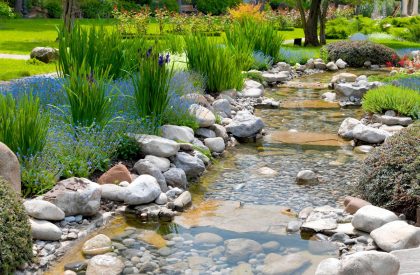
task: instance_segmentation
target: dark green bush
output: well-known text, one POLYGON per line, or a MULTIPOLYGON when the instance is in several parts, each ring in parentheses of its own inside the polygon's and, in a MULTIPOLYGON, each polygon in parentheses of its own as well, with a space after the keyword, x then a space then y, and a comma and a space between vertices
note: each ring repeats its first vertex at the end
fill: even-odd
POLYGON ((32 245, 31 228, 24 208, 21 200, 17 193, 11 188, 10 183, 1 178, 0 179, 0 258, 0 274, 9 275, 13 274, 16 268, 32 259, 32 245))
POLYGON ((113 2, 109 0, 102 1, 96 0, 83 0, 82 2, 81 0, 80 8, 82 12, 83 17, 86 18, 107 18, 111 17, 111 14, 113 10, 113 2))
POLYGON ((14 18, 15 16, 14 12, 13 14, 13 9, 10 7, 9 6, 6 2, 0 1, 0 19, 5 18, 14 18))
POLYGON ((340 59, 340 58, 344 60, 352 67, 362 67, 365 61, 369 61, 373 64, 382 65, 391 60, 393 55, 396 55, 396 52, 392 49, 383 45, 382 45, 367 41, 341 41, 332 43, 325 46, 325 50, 327 51, 329 59, 333 61, 340 59))
POLYGON ((177 0, 154 0, 156 1, 151 1, 151 2, 150 6, 152 10, 165 8, 170 11, 173 12, 175 12, 179 11, 179 7, 178 2, 177 0))
POLYGON ((218 15, 222 14, 226 12, 228 8, 235 6, 242 2, 243 1, 237 0, 197 0, 196 5, 198 10, 206 14, 218 15))
POLYGON ((345 18, 341 17, 327 21, 326 26, 326 38, 331 39, 346 39, 351 33, 351 29, 349 25, 349 20, 345 18))
POLYGON ((60 18, 62 13, 62 5, 61 1, 53 0, 49 0, 51 1, 46 2, 44 6, 44 8, 48 10, 48 16, 52 18, 60 18))
POLYGON ((389 209, 398 213, 404 213, 408 219, 415 219, 416 210, 420 204, 420 125, 416 124, 389 138, 386 143, 381 146, 374 149, 366 159, 361 167, 361 175, 356 186, 356 192, 363 198, 375 205, 389 209))

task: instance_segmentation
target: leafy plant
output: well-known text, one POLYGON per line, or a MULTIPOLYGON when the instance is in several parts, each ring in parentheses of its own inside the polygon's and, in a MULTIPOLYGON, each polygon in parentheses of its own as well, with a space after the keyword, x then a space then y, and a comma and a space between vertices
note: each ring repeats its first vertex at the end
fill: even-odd
POLYGON ((341 18, 338 18, 327 21, 326 25, 326 29, 325 34, 326 32, 326 38, 331 39, 345 39, 352 33, 351 29, 349 25, 349 20, 345 18, 339 17, 341 18))
POLYGON ((410 116, 414 118, 420 118, 420 93, 416 91, 405 88, 389 85, 380 87, 370 90, 365 94, 362 102, 362 106, 365 111, 373 113, 382 113, 388 110, 392 110, 396 111, 400 115, 410 116))
POLYGON ((204 13, 206 14, 219 15, 224 13, 230 8, 242 2, 239 0, 197 0, 196 2, 196 6, 199 11, 204 13))
POLYGON ((0 1, 0 19, 5 18, 14 18, 16 16, 13 12, 13 10, 6 2, 2 1, 0 1))
POLYGON ((62 6, 61 1, 55 0, 49 0, 44 4, 44 8, 48 10, 48 16, 52 18, 60 18, 63 10, 62 11, 62 6))
POLYGON ((39 152, 44 148, 46 141, 50 119, 49 114, 43 111, 40 106, 40 99, 30 94, 20 96, 17 100, 10 94, 4 95, 0 93, 0 140, 4 143, 13 151, 17 154, 20 159, 32 156, 39 152))
POLYGON ((261 4, 255 5, 246 3, 242 3, 237 6, 233 8, 228 10, 231 17, 235 20, 241 21, 249 19, 258 21, 262 21, 263 19, 263 14, 260 10, 261 6, 261 4))
POLYGON ((18 267, 25 263, 30 262, 33 256, 32 247, 32 242, 31 229, 27 215, 22 202, 17 193, 11 188, 10 183, 1 178, 0 179, 0 242, 1 246, 0 253, 0 274, 10 275, 13 274, 18 267))

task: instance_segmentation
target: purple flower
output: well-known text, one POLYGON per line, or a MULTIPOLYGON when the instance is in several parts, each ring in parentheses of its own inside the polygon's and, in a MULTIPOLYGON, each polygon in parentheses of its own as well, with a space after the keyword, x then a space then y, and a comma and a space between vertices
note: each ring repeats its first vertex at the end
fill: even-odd
POLYGON ((158 62, 159 66, 163 66, 165 61, 164 60, 164 56, 163 55, 159 55, 158 62))
POLYGON ((146 55, 147 58, 150 57, 150 56, 152 52, 152 47, 151 47, 147 50, 146 55))
POLYGON ((170 62, 170 55, 171 54, 167 53, 165 61, 167 64, 170 62))

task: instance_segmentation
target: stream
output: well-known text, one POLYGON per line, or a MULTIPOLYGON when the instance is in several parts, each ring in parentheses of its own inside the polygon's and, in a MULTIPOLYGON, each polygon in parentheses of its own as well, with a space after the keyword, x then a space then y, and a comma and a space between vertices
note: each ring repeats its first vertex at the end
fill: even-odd
MULTIPOLYGON (((281 101, 279 109, 259 109, 254 113, 266 123, 266 135, 255 143, 242 144, 229 151, 226 158, 218 160, 197 183, 189 187, 193 197, 193 207, 171 222, 143 222, 131 215, 119 215, 106 227, 97 232, 108 236, 114 241, 114 254, 122 258, 125 264, 124 274, 278 274, 273 271, 283 274, 314 274, 318 263, 327 257, 338 257, 338 247, 327 241, 311 236, 304 236, 299 233, 286 233, 286 224, 296 219, 296 214, 305 207, 330 206, 339 208, 344 197, 351 193, 351 184, 357 180, 357 170, 365 155, 353 152, 350 143, 339 138, 336 133, 342 121, 347 117, 360 118, 364 112, 359 108, 341 109, 337 104, 323 101, 320 96, 328 90, 324 85, 330 81, 333 73, 323 73, 299 78, 300 87, 293 88, 285 87, 266 89, 266 96, 281 101), (315 185, 296 185, 296 176, 298 172, 309 168, 318 174, 320 183, 315 185)), ((61 274, 65 264, 84 260, 81 250, 83 240, 67 253, 59 263, 45 274, 61 274)), ((356 71, 358 75, 379 72, 367 71, 356 71)))

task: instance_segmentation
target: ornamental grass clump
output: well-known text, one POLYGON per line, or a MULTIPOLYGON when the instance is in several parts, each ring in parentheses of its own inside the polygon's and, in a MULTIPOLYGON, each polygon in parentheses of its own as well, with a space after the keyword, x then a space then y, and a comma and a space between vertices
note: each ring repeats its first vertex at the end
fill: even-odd
POLYGON ((206 79, 206 90, 207 92, 216 94, 226 90, 235 88, 239 90, 243 87, 242 62, 235 54, 237 52, 230 47, 216 43, 215 41, 203 36, 189 36, 185 37, 186 45, 186 52, 188 68, 203 75, 206 79))
POLYGON ((32 156, 43 150, 46 142, 50 119, 49 113, 43 111, 41 107, 39 98, 29 94, 20 95, 16 100, 11 94, 4 95, 0 93, 0 141, 6 144, 21 159, 32 156))
POLYGON ((402 87, 396 87, 391 85, 387 85, 373 89, 367 92, 363 97, 362 106, 365 111, 372 113, 377 113, 381 114, 388 110, 392 110, 396 111, 399 115, 408 116, 415 118, 420 118, 420 93, 417 91, 402 87))
POLYGON ((11 187, 10 183, 0 177, 0 258, 0 274, 9 275, 13 274, 16 269, 23 264, 31 261, 33 255, 32 248, 32 242, 31 229, 25 209, 19 196, 11 187))

